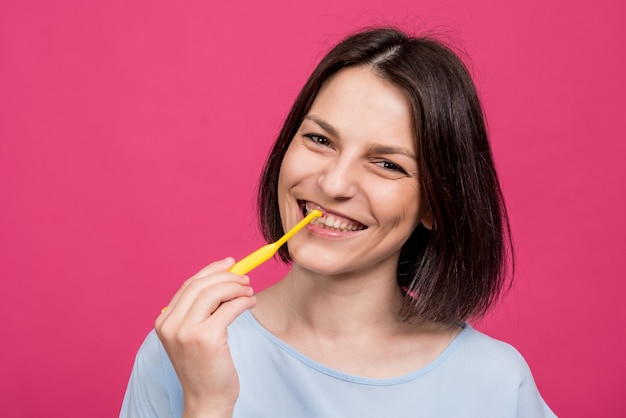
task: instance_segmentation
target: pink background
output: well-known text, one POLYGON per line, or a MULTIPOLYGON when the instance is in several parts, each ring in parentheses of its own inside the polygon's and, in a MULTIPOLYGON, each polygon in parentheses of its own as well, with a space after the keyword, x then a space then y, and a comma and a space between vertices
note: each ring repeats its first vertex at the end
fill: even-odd
MULTIPOLYGON (((211 260, 229 255, 241 257, 261 244, 255 225, 253 192, 261 165, 295 95, 316 62, 333 42, 355 28, 382 22, 433 29, 465 48, 487 110, 494 150, 510 210, 518 257, 517 282, 502 304, 477 327, 514 344, 528 360, 546 402, 562 417, 626 417, 625 309, 624 300, 626 186, 624 119, 626 114, 624 5, 618 0, 571 1, 529 0, 521 2, 451 0, 270 2, 5 0, 0 5, 0 412, 3 417, 116 417, 136 351, 162 306, 186 278, 211 260)), ((264 266, 251 275, 259 290, 280 276, 275 266, 264 266)))

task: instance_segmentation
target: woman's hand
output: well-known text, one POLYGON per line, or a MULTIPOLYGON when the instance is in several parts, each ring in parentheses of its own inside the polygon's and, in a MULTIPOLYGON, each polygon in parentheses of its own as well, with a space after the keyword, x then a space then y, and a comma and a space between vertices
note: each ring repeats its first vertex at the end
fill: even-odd
POLYGON ((156 320, 155 329, 173 365, 183 388, 184 406, 184 417, 212 416, 232 416, 234 405, 239 393, 239 383, 237 374, 233 364, 227 339, 227 327, 242 313, 256 304, 253 290, 249 285, 249 277, 227 272, 234 262, 231 257, 211 264, 186 281, 181 288, 174 296, 167 308, 156 320))

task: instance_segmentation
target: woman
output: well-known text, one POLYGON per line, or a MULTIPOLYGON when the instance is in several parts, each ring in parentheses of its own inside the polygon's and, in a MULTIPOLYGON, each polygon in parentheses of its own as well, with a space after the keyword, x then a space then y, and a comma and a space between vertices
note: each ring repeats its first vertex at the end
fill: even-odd
POLYGON ((462 63, 450 50, 433 40, 408 37, 395 29, 375 29, 355 34, 337 45, 318 65, 297 99, 270 154, 261 179, 258 200, 265 239, 274 241, 315 208, 325 214, 296 235, 280 251, 280 257, 293 265, 282 281, 255 295, 248 277, 227 272, 235 261, 229 258, 213 263, 188 280, 176 294, 139 351, 122 409, 122 416, 249 417, 554 417, 539 395, 527 365, 517 351, 474 330, 466 321, 484 314, 504 288, 509 241, 507 217, 493 163, 481 109, 472 81, 462 63))

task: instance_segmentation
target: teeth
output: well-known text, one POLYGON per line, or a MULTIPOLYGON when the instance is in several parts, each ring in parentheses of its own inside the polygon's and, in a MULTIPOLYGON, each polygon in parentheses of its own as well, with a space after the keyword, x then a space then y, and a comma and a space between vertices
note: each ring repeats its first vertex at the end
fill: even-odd
MULTIPOLYGON (((324 216, 321 218, 317 218, 311 221, 311 224, 314 224, 318 226, 333 230, 348 231, 354 231, 364 229, 364 227, 360 225, 350 223, 340 219, 335 218, 335 216, 324 213, 324 216)), ((306 202, 304 209, 304 214, 305 216, 309 213, 314 209, 318 209, 324 211, 318 206, 313 206, 310 202, 306 202)))

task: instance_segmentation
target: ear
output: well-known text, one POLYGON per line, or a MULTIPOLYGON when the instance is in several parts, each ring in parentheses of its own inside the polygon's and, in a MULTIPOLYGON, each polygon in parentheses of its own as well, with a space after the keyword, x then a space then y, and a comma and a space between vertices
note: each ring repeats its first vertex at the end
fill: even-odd
POLYGON ((424 215, 420 221, 425 228, 429 230, 432 230, 433 222, 433 218, 432 214, 430 210, 429 209, 425 215, 424 215))

